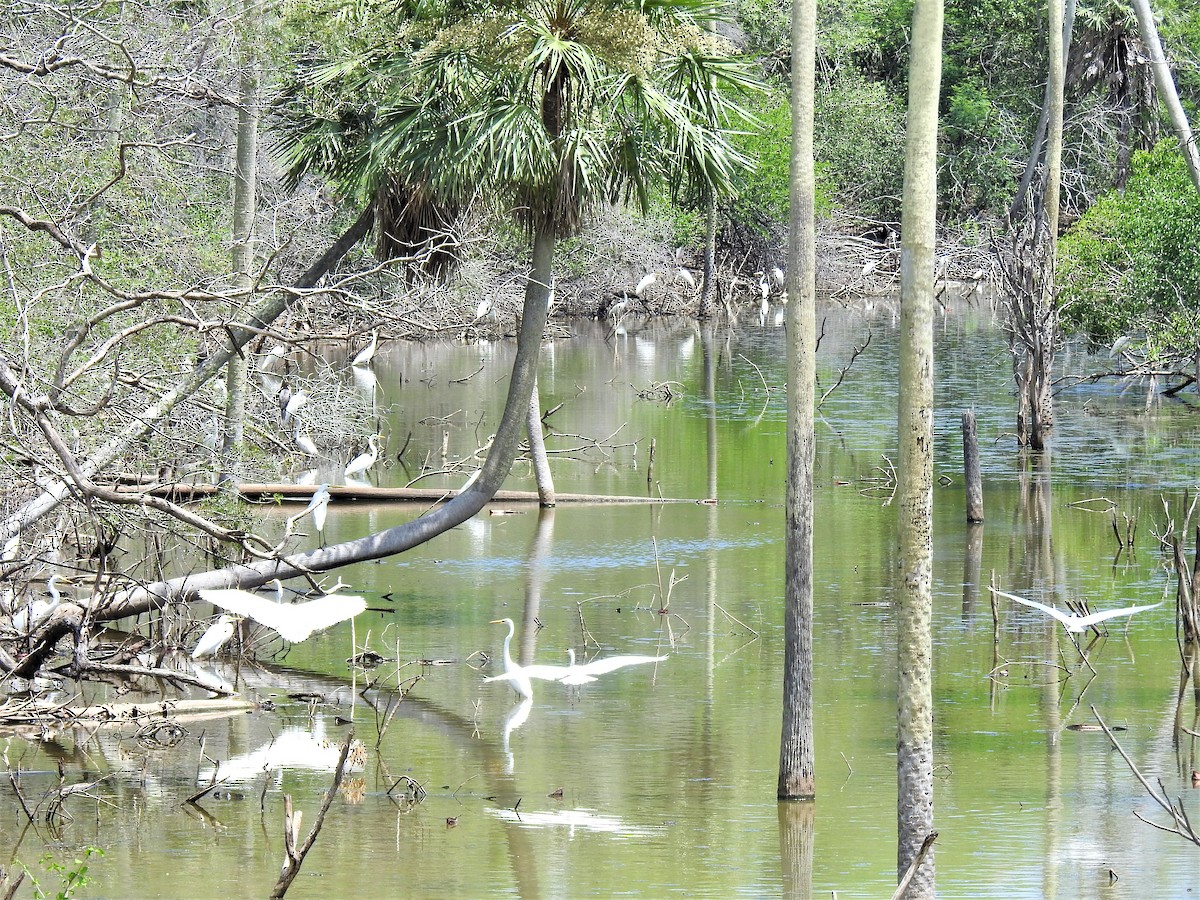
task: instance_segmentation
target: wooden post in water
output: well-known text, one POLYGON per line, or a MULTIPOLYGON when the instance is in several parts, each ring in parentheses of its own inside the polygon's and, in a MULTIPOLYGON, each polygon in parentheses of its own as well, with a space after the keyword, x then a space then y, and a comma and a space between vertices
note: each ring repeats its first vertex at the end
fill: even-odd
POLYGON ((656 439, 652 437, 649 447, 647 469, 647 487, 651 490, 653 479, 653 472, 656 449, 656 439))
POLYGON ((977 523, 984 521, 983 501, 979 459, 979 452, 974 411, 967 410, 962 415, 964 473, 966 492, 966 518, 968 522, 977 523))

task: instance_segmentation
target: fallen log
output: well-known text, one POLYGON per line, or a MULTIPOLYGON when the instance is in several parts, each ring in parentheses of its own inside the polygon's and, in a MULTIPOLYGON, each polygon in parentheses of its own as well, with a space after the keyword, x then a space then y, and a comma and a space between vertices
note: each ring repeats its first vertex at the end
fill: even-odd
POLYGON ((0 708, 0 726, 47 725, 64 726, 117 724, 126 723, 145 724, 153 720, 174 721, 208 717, 216 715, 225 716, 248 712, 256 708, 256 703, 241 698, 226 698, 165 700, 140 703, 122 703, 77 707, 54 705, 25 704, 9 709, 0 708))
MULTIPOLYGON (((456 489, 422 488, 384 488, 369 486, 332 485, 328 488, 331 498, 338 500, 433 503, 451 499, 460 492, 456 489)), ((319 486, 288 483, 244 483, 237 486, 242 499, 259 500, 281 499, 286 500, 309 500, 319 486)), ((643 503, 715 503, 716 500, 571 493, 560 493, 556 495, 558 503, 624 504, 643 503)), ((206 484, 177 483, 154 486, 145 492, 175 500, 189 500, 215 495, 219 490, 216 485, 206 484)), ((498 490, 491 502, 538 504, 539 499, 536 491, 498 490)))

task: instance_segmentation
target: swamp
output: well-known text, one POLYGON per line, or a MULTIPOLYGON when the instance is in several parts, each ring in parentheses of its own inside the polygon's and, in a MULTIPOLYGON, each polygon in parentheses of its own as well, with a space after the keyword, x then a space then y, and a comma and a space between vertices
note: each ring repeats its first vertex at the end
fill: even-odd
MULTIPOLYGON (((10 870, 23 865, 50 892, 85 860, 88 896, 246 897, 269 894, 283 856, 284 795, 304 814, 302 833, 320 806, 349 735, 354 748, 321 832, 288 896, 826 896, 885 897, 895 879, 895 551, 890 463, 895 451, 896 301, 825 304, 818 373, 826 389, 870 336, 848 379, 821 404, 816 483, 815 690, 817 801, 779 805, 772 794, 779 748, 784 420, 783 328, 753 323, 717 328, 682 319, 578 324, 545 346, 539 376, 543 407, 556 407, 547 443, 560 492, 669 499, 666 503, 500 503, 414 551, 338 572, 368 611, 281 653, 278 639, 204 665, 255 707, 132 723, 88 722, 5 728, 5 760, 12 783, 0 795, 0 822, 10 870), (535 680, 531 704, 499 680, 504 617, 516 620, 513 654, 526 663, 563 664, 567 647, 582 656, 664 655, 665 661, 626 668, 577 687, 535 680)), ((1088 666, 1053 619, 1003 600, 994 622, 988 585, 1051 602, 1085 597, 1095 609, 1174 600, 1175 576, 1161 538, 1183 521, 1199 474, 1193 400, 1155 397, 1144 383, 1088 382, 1100 359, 1074 346, 1063 357, 1054 454, 1030 458, 1012 449, 1008 354, 991 302, 973 294, 948 304, 936 323, 937 378, 934 617, 938 895, 945 897, 1187 897, 1200 882, 1200 860, 1189 843, 1138 820, 1165 818, 1096 723, 1098 712, 1142 771, 1194 810, 1193 771, 1200 767, 1195 694, 1184 688, 1171 604, 1108 623, 1105 638, 1082 635, 1088 666), (977 414, 987 521, 968 526, 963 514, 961 411, 977 414)), ((367 380, 334 355, 346 391, 368 392, 381 418, 385 461, 368 471, 373 486, 408 485, 422 466, 443 471, 417 483, 454 489, 503 401, 510 342, 383 344, 367 380)), ((421 511, 409 503, 333 500, 324 529, 329 543, 380 531, 421 511)), ((72 703, 139 703, 206 694, 131 675, 72 703)), ((300 483, 340 482, 344 458, 295 475, 300 483)), ((278 528, 301 507, 295 501, 257 507, 278 528)), ((533 489, 531 474, 519 462, 505 487, 533 489)), ((166 665, 189 666, 186 645, 166 665)), ((155 634, 157 616, 130 625, 155 634)))

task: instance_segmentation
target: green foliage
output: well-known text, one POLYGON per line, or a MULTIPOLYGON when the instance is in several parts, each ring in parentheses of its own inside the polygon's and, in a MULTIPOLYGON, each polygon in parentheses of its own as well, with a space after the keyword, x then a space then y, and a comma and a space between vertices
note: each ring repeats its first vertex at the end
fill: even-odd
POLYGON ((1134 155, 1132 173, 1124 192, 1110 192, 1099 199, 1060 243, 1059 277, 1064 326, 1086 334, 1095 342, 1108 343, 1121 335, 1140 336, 1143 352, 1154 361, 1182 354, 1190 356, 1200 344, 1200 198, 1188 178, 1185 165, 1173 139, 1161 142, 1152 152, 1134 155))
POLYGON ((849 70, 836 80, 829 91, 819 96, 815 116, 815 156, 821 166, 819 193, 835 193, 840 202, 863 216, 883 221, 898 221, 903 169, 905 108, 902 98, 893 94, 885 84, 871 81, 849 70))
POLYGON ((26 866, 26 872, 34 888, 34 896, 40 900, 44 900, 52 896, 57 900, 67 900, 76 895, 77 891, 88 886, 92 882, 88 876, 89 860, 93 857, 103 858, 104 854, 102 849, 92 846, 84 847, 82 858, 77 858, 70 864, 57 861, 52 854, 47 854, 39 861, 47 872, 59 878, 61 882, 61 888, 52 895, 42 887, 39 881, 26 866))

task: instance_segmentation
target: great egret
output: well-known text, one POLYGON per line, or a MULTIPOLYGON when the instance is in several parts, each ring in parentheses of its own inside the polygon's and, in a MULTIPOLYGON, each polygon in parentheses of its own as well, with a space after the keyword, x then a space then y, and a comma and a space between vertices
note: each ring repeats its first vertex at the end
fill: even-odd
POLYGON ((307 506, 299 513, 287 519, 286 533, 290 535, 296 521, 311 513, 315 529, 321 536, 323 542, 323 532, 327 509, 330 500, 329 483, 324 483, 319 485, 313 494, 307 506))
POLYGON ((779 266, 775 266, 770 270, 771 277, 774 282, 776 287, 781 291, 786 285, 786 277, 784 272, 779 266))
POLYGON ((345 468, 345 476, 357 475, 364 472, 376 463, 379 453, 379 435, 375 434, 368 437, 368 449, 354 458, 345 468))
POLYGON ((560 680, 568 674, 568 666, 540 665, 521 666, 514 661, 511 655, 511 641, 515 633, 515 623, 510 617, 497 620, 493 620, 488 624, 507 624, 509 631, 503 643, 503 659, 505 671, 500 675, 485 677, 484 682, 508 681, 523 698, 532 699, 532 691, 531 678, 555 681, 560 680))
POLYGON ((576 665, 574 649, 568 649, 569 663, 566 675, 557 679, 561 684, 575 685, 596 681, 598 676, 630 666, 667 660, 668 656, 627 655, 606 657, 576 665))
POLYGON ((302 452, 311 457, 319 457, 321 454, 319 448, 308 435, 300 432, 298 428, 293 432, 294 440, 297 446, 302 452))
POLYGON ((192 653, 192 658, 195 659, 215 655, 220 648, 232 637, 236 629, 236 620, 232 615, 222 614, 203 634, 192 653))
POLYGON ((308 401, 308 397, 304 391, 297 391, 292 393, 284 406, 282 416, 282 421, 285 424, 293 418, 298 410, 308 401))
POLYGON ((1122 335, 1116 339, 1111 348, 1109 354, 1110 357, 1114 357, 1122 353, 1132 340, 1131 336, 1127 335, 1122 335))
POLYGON ((48 619, 61 602, 61 595, 55 586, 59 576, 55 573, 49 577, 47 585, 52 600, 35 600, 31 601, 16 611, 12 617, 12 624, 18 631, 25 632, 30 631, 48 619))
POLYGON ((497 318, 494 309, 492 298, 488 297, 483 299, 477 306, 475 318, 475 322, 484 321, 496 322, 497 318))
POLYGON ((634 289, 634 293, 639 299, 643 298, 644 292, 659 279, 657 272, 650 272, 643 276, 639 281, 634 289))
POLYGON ((367 366, 371 364, 378 347, 378 331, 376 328, 372 333, 370 342, 361 350, 355 355, 352 361, 352 366, 367 366))
POLYGON ((366 609, 366 601, 362 596, 330 594, 305 602, 293 604, 276 602, 247 591, 236 589, 206 589, 198 591, 201 598, 235 615, 247 617, 275 631, 290 643, 299 643, 309 638, 314 633, 355 617, 366 609))
POLYGON ((1096 624, 1111 618, 1130 615, 1162 605, 1161 601, 1155 604, 1134 606, 1103 611, 1084 616, 1065 613, 1053 607, 992 588, 994 593, 1024 605, 1040 610, 1061 622, 1067 631, 1072 634, 1081 633, 1096 624))
POLYGON ((696 288, 696 280, 690 271, 687 268, 681 267, 677 269, 676 274, 677 279, 685 283, 688 287, 692 289, 696 288))

